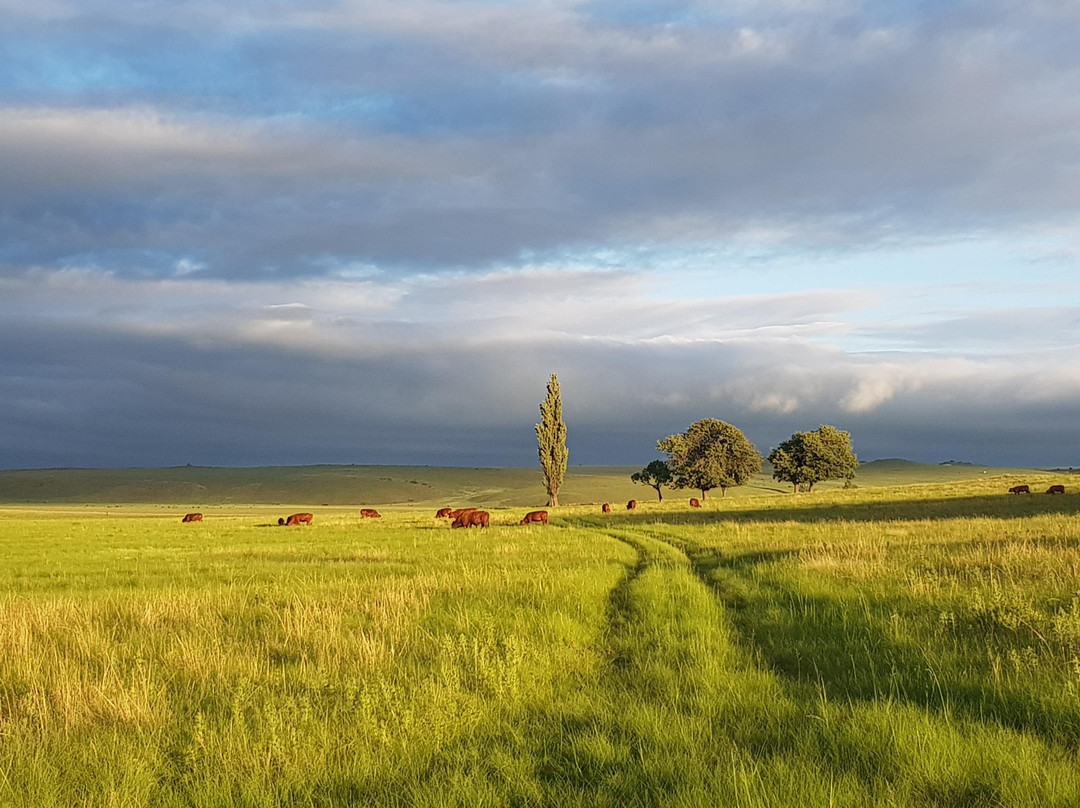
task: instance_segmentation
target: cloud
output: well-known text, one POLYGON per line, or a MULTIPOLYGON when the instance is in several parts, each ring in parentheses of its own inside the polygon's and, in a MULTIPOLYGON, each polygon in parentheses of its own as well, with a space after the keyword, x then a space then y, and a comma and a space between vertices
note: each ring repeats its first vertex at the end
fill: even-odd
POLYGON ((35 271, 0 280, 0 313, 18 320, 30 308, 40 308, 39 320, 50 318, 131 333, 171 337, 207 345, 238 343, 266 346, 319 358, 372 350, 429 352, 432 343, 452 334, 459 343, 472 346, 552 340, 572 343, 653 344, 660 350, 679 350, 681 346, 757 340, 776 343, 843 333, 851 327, 838 320, 843 311, 870 305, 878 299, 871 293, 830 290, 717 298, 656 298, 659 285, 646 272, 537 269, 525 271, 509 270, 472 275, 354 280, 313 278, 273 283, 232 282, 183 276, 159 280, 132 280, 96 270, 35 271))
MULTIPOLYGON (((880 324, 864 326, 863 333, 869 337, 889 340, 894 345, 926 350, 942 345, 949 345, 953 351, 981 352, 987 351, 1008 353, 1013 344, 1018 353, 1026 353, 1036 346, 1046 348, 1070 348, 1080 342, 1080 307, 1059 305, 1015 308, 952 311, 930 322, 894 325, 880 324)), ((1061 289, 1060 293, 1068 294, 1071 290, 1061 289)))
POLYGON ((842 0, 747 0, 725 5, 685 0, 517 3, 428 0, 242 3, 0 3, 0 362, 0 428, 7 463, 349 460, 529 462, 538 390, 552 370, 561 374, 579 459, 635 461, 656 439, 708 414, 736 421, 764 445, 826 421, 863 430, 862 452, 963 456, 964 441, 994 457, 993 429, 1005 436, 999 458, 1058 453, 1075 431, 1077 313, 1071 303, 1080 203, 1080 17, 1068 3, 901 4, 842 0))
POLYGON ((883 376, 871 378, 865 378, 858 381, 853 391, 840 402, 841 409, 851 413, 859 413, 871 411, 893 398, 897 391, 896 381, 883 376))
POLYGON ((5 57, 18 81, 0 82, 0 179, 5 186, 0 233, 8 263, 63 266, 90 262, 128 272, 165 274, 186 256, 219 278, 327 274, 335 264, 366 263, 401 273, 450 267, 480 271, 535 255, 688 241, 821 250, 850 250, 1015 229, 1072 226, 1080 208, 1080 102, 1075 17, 1056 5, 987 4, 957 12, 839 3, 743 3, 718 17, 708 4, 449 3, 409 1, 248 6, 186 3, 132 10, 128 4, 52 5, 50 25, 1 6, 17 35, 5 57), (97 83, 72 85, 69 76, 93 74, 97 83))
MULTIPOLYGON (((533 453, 531 427, 548 372, 560 374, 577 462, 633 462, 650 454, 657 438, 702 417, 720 417, 743 426, 764 448, 817 423, 857 424, 869 437, 919 419, 941 423, 964 411, 975 422, 1028 421, 1033 445, 1039 445, 1046 412, 1077 414, 1080 367, 1073 358, 1022 345, 1010 355, 960 356, 849 353, 821 338, 813 323, 843 323, 876 298, 861 293, 821 292, 670 301, 638 324, 653 294, 648 276, 624 272, 600 274, 570 271, 527 273, 520 288, 506 275, 463 276, 454 284, 441 277, 352 281, 313 279, 265 285, 190 278, 134 281, 94 271, 34 272, 0 281, 0 422, 9 464, 74 463, 448 462, 529 464, 533 453)), ((935 457, 936 448, 909 434, 903 441, 868 443, 886 453, 935 457)))

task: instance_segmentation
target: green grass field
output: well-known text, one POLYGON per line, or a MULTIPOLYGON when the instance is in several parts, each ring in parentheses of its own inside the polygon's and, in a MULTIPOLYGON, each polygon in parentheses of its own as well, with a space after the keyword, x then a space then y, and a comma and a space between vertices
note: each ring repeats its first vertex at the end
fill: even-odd
POLYGON ((274 524, 289 508, 257 504, 208 506, 203 524, 180 525, 184 508, 159 504, 0 507, 0 804, 15 806, 332 806, 1077 806, 1080 800, 1080 497, 1068 475, 1025 474, 1034 491, 1064 481, 1066 496, 1005 494, 1018 477, 974 470, 962 478, 907 486, 883 485, 782 496, 774 490, 746 491, 691 511, 680 494, 659 506, 644 488, 627 487, 643 507, 604 516, 594 504, 559 508, 548 527, 516 525, 525 508, 493 508, 491 530, 453 531, 426 506, 381 504, 382 520, 360 520, 357 507, 316 507, 313 527, 281 528, 274 524))
MULTIPOLYGON (((184 466, 171 468, 0 470, 0 503, 29 504, 181 505, 195 508, 231 504, 277 504, 300 503, 310 507, 404 504, 435 506, 451 502, 497 507, 540 506, 546 501, 539 468, 450 468, 426 466, 328 466, 233 468, 184 466)), ((999 469, 976 466, 923 465, 902 460, 880 460, 861 465, 856 482, 861 486, 890 486, 932 482, 948 482, 1006 475, 1023 476, 1033 472, 1022 469, 999 469)), ((629 476, 641 467, 571 467, 560 495, 564 504, 655 500, 654 489, 630 483, 629 476)), ((771 479, 768 467, 745 486, 729 490, 729 498, 789 492, 789 487, 771 479)), ((667 498, 685 500, 696 492, 664 491, 667 498)), ((839 489, 841 482, 821 483, 821 490, 839 489)))

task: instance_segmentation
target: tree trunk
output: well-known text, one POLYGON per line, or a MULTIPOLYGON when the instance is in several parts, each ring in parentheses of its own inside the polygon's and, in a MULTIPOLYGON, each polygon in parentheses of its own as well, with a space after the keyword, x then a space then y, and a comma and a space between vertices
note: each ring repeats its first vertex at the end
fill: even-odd
POLYGON ((558 497, 557 493, 550 493, 548 500, 547 507, 558 507, 558 497))
POLYGON ((662 503, 662 494, 661 487, 659 486, 655 486, 656 490, 658 494, 658 501, 662 503))
POLYGON ((799 487, 799 483, 795 482, 794 484, 793 482, 793 495, 797 495, 799 487))

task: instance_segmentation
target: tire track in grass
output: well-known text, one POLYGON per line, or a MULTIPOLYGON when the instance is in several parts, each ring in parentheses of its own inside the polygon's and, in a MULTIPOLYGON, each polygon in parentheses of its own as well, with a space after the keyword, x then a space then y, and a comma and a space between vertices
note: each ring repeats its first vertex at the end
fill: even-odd
MULTIPOLYGON (((830 700, 828 692, 798 685, 773 667, 732 618, 726 585, 740 586, 738 569, 721 581, 708 574, 717 560, 692 542, 643 525, 617 530, 589 525, 605 535, 633 546, 641 568, 619 589, 608 634, 621 656, 598 684, 606 690, 606 713, 578 726, 562 747, 586 762, 576 783, 591 782, 575 793, 591 797, 572 804, 629 805, 911 806, 1071 806, 1080 804, 1080 782, 1074 757, 1031 737, 974 722, 958 723, 894 699, 881 702, 830 700)), ((767 599, 777 594, 755 589, 753 581, 743 580, 746 598, 767 599)))
MULTIPOLYGON (((777 682, 787 700, 798 706, 799 720, 784 729, 790 740, 779 746, 794 750, 815 750, 813 759, 830 767, 832 775, 860 782, 859 801, 874 804, 886 794, 888 804, 957 806, 1012 805, 1080 805, 1080 782, 1075 765, 1075 749, 1058 745, 1060 740, 1030 727, 992 720, 978 712, 955 716, 931 697, 915 698, 873 688, 861 692, 840 686, 830 701, 829 686, 841 684, 808 660, 820 682, 777 665, 776 650, 766 651, 754 641, 754 629, 743 620, 733 620, 735 643, 777 682)), ((754 554, 745 565, 739 557, 645 526, 640 529, 650 538, 683 554, 694 574, 724 610, 753 607, 767 616, 763 603, 773 598, 779 608, 810 608, 809 618, 821 620, 821 604, 777 583, 747 580, 752 568, 790 556, 790 552, 754 554)), ((827 657, 817 659, 823 665, 841 663, 857 665, 849 643, 835 639, 821 646, 809 646, 827 657)), ((871 628, 864 613, 840 609, 846 638, 853 622, 857 630, 853 642, 866 644, 871 628)), ((794 626, 789 641, 798 647, 816 630, 815 624, 794 626)), ((891 648, 883 631, 877 641, 862 649, 867 652, 891 648)), ((905 662, 921 674, 924 657, 909 656, 905 662)))
POLYGON ((1076 708, 1065 700, 1051 701, 1030 693, 1006 691, 964 669, 950 669, 958 660, 890 632, 889 617, 903 606, 866 590, 855 595, 801 592, 797 586, 772 579, 753 578, 753 569, 798 555, 795 551, 725 555, 719 550, 654 530, 649 535, 686 551, 698 576, 734 614, 733 624, 764 665, 786 680, 789 691, 813 700, 822 691, 835 700, 879 704, 886 701, 904 702, 948 721, 959 718, 1037 735, 1049 744, 1061 746, 1074 754, 1079 748, 1076 708))
POLYGON ((625 632, 628 624, 632 621, 633 605, 633 589, 636 582, 648 567, 647 556, 641 549, 630 542, 623 541, 616 536, 605 534, 620 541, 635 550, 636 559, 634 564, 613 588, 609 596, 605 613, 605 621, 602 637, 603 646, 612 655, 611 664, 617 667, 625 665, 628 660, 618 649, 622 650, 620 639, 625 632))
POLYGON ((799 796, 827 795, 827 781, 808 788, 804 779, 783 774, 784 783, 764 783, 755 752, 773 748, 793 708, 771 677, 747 664, 730 640, 719 602, 696 577, 684 552, 632 529, 620 530, 589 524, 589 529, 634 548, 638 560, 610 593, 606 626, 601 636, 608 662, 581 701, 564 706, 558 733, 553 738, 539 776, 554 805, 636 806, 737 804, 745 806, 775 804, 770 797, 777 790, 799 796))

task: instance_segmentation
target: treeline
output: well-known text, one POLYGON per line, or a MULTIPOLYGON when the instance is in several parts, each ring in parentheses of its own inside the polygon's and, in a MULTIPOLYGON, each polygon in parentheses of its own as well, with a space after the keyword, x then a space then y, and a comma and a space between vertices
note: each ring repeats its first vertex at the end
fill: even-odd
MULTIPOLYGON (((693 423, 685 432, 660 439, 656 449, 667 455, 667 460, 655 460, 631 476, 631 482, 648 485, 656 490, 662 502, 662 487, 698 490, 704 500, 708 491, 719 488, 723 496, 728 488, 743 485, 762 470, 763 457, 752 442, 736 426, 717 419, 704 419, 693 423)), ((773 478, 793 485, 793 493, 803 490, 811 491, 817 482, 839 479, 853 480, 858 464, 849 433, 828 425, 821 425, 817 430, 796 433, 770 452, 768 459, 773 469, 773 478)), ((551 374, 545 399, 540 406, 541 421, 536 427, 539 457, 549 507, 558 506, 558 496, 567 468, 566 426, 563 420, 561 390, 556 374, 551 374)))
MULTIPOLYGON (((743 485, 762 470, 763 457, 751 441, 736 426, 717 419, 706 419, 693 423, 685 432, 660 439, 656 449, 668 456, 666 460, 655 460, 630 476, 632 481, 655 489, 662 502, 662 487, 698 490, 704 500, 708 491, 719 488, 723 495, 728 488, 743 485)), ((771 451, 767 459, 772 466, 774 479, 792 484, 794 493, 800 490, 811 491, 816 483, 827 480, 853 480, 858 464, 849 433, 828 425, 822 425, 816 430, 796 433, 771 451)))

